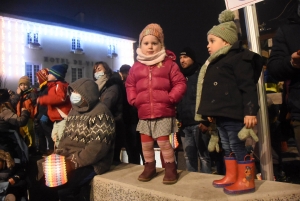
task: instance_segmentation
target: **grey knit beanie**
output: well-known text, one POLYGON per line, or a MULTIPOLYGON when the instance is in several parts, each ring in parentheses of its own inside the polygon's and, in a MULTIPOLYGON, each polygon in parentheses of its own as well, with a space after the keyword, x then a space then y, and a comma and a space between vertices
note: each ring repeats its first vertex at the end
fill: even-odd
POLYGON ((71 94, 71 91, 74 90, 81 95, 88 104, 88 106, 86 107, 79 108, 78 106, 74 105, 72 105, 77 111, 82 112, 88 111, 94 107, 99 101, 99 93, 97 84, 92 79, 86 78, 81 78, 77 80, 69 85, 68 90, 69 94, 71 94))
POLYGON ((211 34, 218 37, 231 44, 231 45, 235 43, 238 39, 237 28, 234 22, 234 17, 235 17, 233 12, 229 10, 224 10, 226 11, 222 11, 219 15, 219 19, 220 24, 212 27, 212 29, 208 31, 207 35, 211 34))

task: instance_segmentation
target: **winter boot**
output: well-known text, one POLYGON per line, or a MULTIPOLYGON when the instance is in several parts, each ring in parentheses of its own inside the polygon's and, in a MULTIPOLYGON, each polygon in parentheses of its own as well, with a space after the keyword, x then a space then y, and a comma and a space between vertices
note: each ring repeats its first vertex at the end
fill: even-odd
POLYGON ((173 184, 177 182, 178 178, 176 163, 174 162, 170 163, 165 163, 165 175, 163 179, 163 184, 173 184))
POLYGON ((146 162, 144 166, 144 170, 142 174, 140 176, 139 174, 138 180, 141 181, 145 182, 149 181, 157 175, 156 170, 156 161, 152 161, 154 162, 146 162))
POLYGON ((255 190, 255 185, 254 181, 255 175, 255 163, 253 159, 246 161, 238 161, 237 163, 238 169, 238 175, 237 179, 235 183, 229 186, 224 187, 224 192, 227 194, 241 194, 245 193, 254 192, 255 190))
POLYGON ((224 157, 225 164, 226 170, 226 176, 219 180, 214 180, 213 182, 213 186, 217 188, 219 187, 223 187, 231 185, 236 182, 237 176, 237 161, 235 157, 224 157))

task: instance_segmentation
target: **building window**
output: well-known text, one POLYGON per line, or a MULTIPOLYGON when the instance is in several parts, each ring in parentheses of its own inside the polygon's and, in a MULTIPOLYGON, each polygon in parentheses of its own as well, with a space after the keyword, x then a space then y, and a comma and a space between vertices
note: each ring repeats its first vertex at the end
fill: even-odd
POLYGON ((32 42, 32 40, 31 33, 27 33, 27 44, 33 43, 32 42))
POLYGON ((38 33, 34 33, 31 32, 27 33, 27 44, 29 48, 34 49, 40 49, 40 45, 41 46, 39 42, 39 38, 38 33))
POLYGON ((37 81, 36 74, 40 69, 40 65, 28 63, 26 63, 25 66, 25 75, 29 77, 31 81, 31 85, 33 86, 37 86, 39 85, 37 81))
POLYGON ((82 78, 83 76, 83 68, 72 68, 72 75, 71 82, 73 82, 77 80, 78 79, 82 78))
POLYGON ((81 45, 81 40, 77 38, 78 39, 74 38, 72 40, 72 48, 71 46, 72 50, 82 50, 81 45))
POLYGON ((71 52, 73 52, 75 54, 82 54, 84 53, 82 48, 81 45, 81 40, 77 38, 72 38, 71 48, 71 52))
POLYGON ((35 43, 35 44, 39 43, 39 40, 38 33, 34 33, 30 32, 28 33, 27 34, 27 44, 35 43))

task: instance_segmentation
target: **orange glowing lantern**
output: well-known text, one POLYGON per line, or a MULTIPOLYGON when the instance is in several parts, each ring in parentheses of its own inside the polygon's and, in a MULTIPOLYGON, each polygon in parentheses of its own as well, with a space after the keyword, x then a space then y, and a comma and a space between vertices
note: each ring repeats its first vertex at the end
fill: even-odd
POLYGON ((44 169, 46 184, 46 186, 50 187, 54 187, 62 185, 66 183, 67 181, 67 173, 66 168, 65 157, 57 154, 51 154, 45 158, 44 169))

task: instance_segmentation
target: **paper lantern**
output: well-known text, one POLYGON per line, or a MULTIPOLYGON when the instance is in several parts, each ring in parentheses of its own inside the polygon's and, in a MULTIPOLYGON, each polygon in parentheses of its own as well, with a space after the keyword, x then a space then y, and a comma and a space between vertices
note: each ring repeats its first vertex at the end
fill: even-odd
POLYGON ((46 184, 46 186, 50 187, 54 187, 62 185, 66 183, 67 181, 67 175, 66 168, 65 157, 57 154, 52 154, 46 157, 45 158, 44 169, 46 184))

